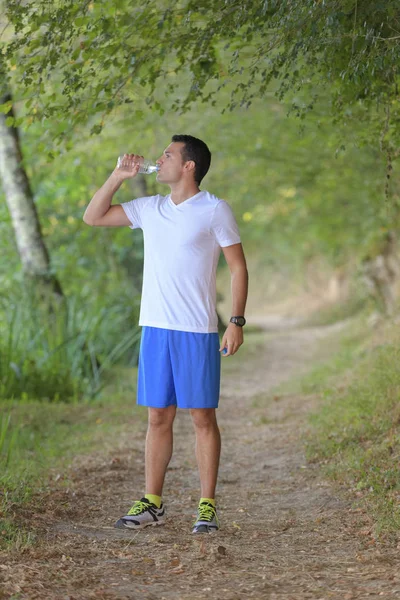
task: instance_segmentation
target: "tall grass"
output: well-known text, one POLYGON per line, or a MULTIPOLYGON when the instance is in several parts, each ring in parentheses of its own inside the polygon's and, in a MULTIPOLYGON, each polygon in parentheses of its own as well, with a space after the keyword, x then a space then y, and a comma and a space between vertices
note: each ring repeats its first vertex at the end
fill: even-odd
POLYGON ((0 469, 2 470, 7 468, 10 461, 11 453, 14 445, 16 444, 18 432, 18 428, 11 428, 11 413, 8 412, 4 414, 0 414, 0 469))
POLYGON ((108 305, 98 299, 93 301, 91 305, 84 303, 76 295, 57 305, 53 305, 50 312, 48 307, 32 300, 26 290, 21 289, 19 294, 15 293, 7 297, 0 297, 0 399, 44 399, 52 401, 69 401, 96 395, 103 386, 103 375, 111 366, 129 354, 135 364, 138 353, 140 330, 136 325, 137 309, 128 294, 121 293, 117 299, 107 299, 108 305))

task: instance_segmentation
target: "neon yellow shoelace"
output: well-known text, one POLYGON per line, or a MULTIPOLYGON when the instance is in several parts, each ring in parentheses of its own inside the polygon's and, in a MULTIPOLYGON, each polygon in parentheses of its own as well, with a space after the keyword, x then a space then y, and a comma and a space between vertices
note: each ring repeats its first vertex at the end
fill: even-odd
POLYGON ((214 508, 210 505, 205 503, 201 503, 199 506, 198 511, 198 519, 201 520, 208 521, 212 521, 215 516, 216 516, 216 512, 214 508))
POLYGON ((148 508, 150 503, 146 503, 141 501, 136 501, 128 513, 128 516, 135 515, 137 515, 143 512, 148 508))

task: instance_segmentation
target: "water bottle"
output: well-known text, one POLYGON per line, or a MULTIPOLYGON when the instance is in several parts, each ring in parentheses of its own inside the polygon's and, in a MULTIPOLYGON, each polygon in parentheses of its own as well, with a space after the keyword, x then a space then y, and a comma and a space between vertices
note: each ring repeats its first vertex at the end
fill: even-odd
MULTIPOLYGON (((159 171, 159 166, 147 160, 143 160, 140 164, 139 170, 138 172, 142 174, 150 174, 159 171)), ((131 159, 124 157, 124 155, 118 156, 117 168, 122 168, 131 169, 136 163, 131 159)))

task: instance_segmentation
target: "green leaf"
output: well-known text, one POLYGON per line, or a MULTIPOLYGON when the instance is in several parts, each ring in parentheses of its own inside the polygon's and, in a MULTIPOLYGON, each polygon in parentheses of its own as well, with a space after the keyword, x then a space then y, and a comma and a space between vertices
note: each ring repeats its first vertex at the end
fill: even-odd
POLYGON ((104 127, 100 124, 97 124, 93 126, 90 131, 91 135, 96 135, 100 134, 103 128, 104 127))
POLYGON ((12 106, 12 102, 10 101, 0 105, 0 111, 1 113, 6 114, 11 110, 12 106))

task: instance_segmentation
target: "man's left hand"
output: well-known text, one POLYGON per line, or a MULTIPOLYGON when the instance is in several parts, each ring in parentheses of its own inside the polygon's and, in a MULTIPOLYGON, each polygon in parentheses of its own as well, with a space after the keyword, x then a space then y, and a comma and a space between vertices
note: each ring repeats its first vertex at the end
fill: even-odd
POLYGON ((229 356, 235 354, 243 343, 243 332, 242 327, 238 326, 230 322, 223 336, 221 344, 219 351, 221 352, 223 357, 229 356), (222 352, 225 347, 228 349, 226 353, 222 352))

